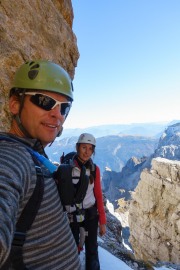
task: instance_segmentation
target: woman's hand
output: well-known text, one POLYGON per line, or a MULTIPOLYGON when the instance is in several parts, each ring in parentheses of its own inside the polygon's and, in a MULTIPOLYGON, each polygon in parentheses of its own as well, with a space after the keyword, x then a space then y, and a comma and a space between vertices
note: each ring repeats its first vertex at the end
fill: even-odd
POLYGON ((100 236, 103 236, 106 232, 106 225, 105 224, 101 224, 100 226, 99 224, 99 232, 100 236))

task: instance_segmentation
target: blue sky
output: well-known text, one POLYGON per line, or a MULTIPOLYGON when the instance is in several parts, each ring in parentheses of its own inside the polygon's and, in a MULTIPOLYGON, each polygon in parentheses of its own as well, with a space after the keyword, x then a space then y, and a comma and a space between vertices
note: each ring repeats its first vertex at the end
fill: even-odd
POLYGON ((170 121, 176 119, 180 119, 180 109, 179 105, 180 99, 180 0, 82 0, 72 0, 74 15, 73 30, 77 38, 77 42, 80 55, 75 72, 74 85, 75 90, 73 106, 64 126, 67 128, 86 127, 104 124, 121 124, 170 121))

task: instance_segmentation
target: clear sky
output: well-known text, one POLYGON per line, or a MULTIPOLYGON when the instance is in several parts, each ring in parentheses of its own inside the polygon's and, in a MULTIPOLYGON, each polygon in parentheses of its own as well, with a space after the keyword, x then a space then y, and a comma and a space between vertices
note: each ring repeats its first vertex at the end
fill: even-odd
POLYGON ((77 38, 77 42, 80 55, 75 72, 74 85, 74 100, 72 108, 65 125, 65 128, 85 127, 104 124, 122 124, 167 121, 180 119, 180 5, 180 0, 72 0, 74 15, 73 30, 77 38))

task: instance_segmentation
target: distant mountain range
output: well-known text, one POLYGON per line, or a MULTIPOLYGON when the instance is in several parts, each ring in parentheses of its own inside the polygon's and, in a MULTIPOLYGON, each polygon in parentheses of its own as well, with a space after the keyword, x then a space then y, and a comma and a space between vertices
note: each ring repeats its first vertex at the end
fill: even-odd
POLYGON ((57 138, 51 146, 52 147, 46 147, 46 152, 51 160, 54 161, 59 162, 63 152, 66 154, 72 151, 75 151, 75 145, 77 141, 79 135, 83 132, 87 132, 91 133, 96 137, 97 143, 96 152, 94 158, 94 162, 100 166, 101 174, 107 168, 113 171, 120 172, 130 158, 134 157, 138 158, 147 157, 154 153, 158 143, 160 137, 163 133, 166 127, 165 123, 147 123, 143 124, 119 125, 111 125, 96 127, 90 127, 84 130, 80 129, 72 129, 71 132, 67 130, 63 130, 64 137, 57 138), (68 135, 70 136, 65 136, 65 132, 68 135), (127 133, 131 133, 130 135, 127 133))
MULTIPOLYGON (((125 165, 129 158, 133 156, 140 158, 144 156, 148 156, 153 153, 158 143, 158 139, 149 137, 138 136, 116 135, 107 136, 101 137, 96 139, 96 144, 95 155, 93 158, 94 162, 100 167, 101 173, 107 168, 114 171, 119 172, 125 165)), ((66 154, 72 151, 75 151, 75 147, 78 137, 73 136, 73 137, 55 141, 51 147, 46 147, 46 152, 51 160, 54 161, 59 162, 63 152, 66 154)))
POLYGON ((104 125, 88 127, 89 128, 84 128, 64 129, 64 130, 60 138, 61 139, 67 137, 69 138, 73 136, 79 136, 81 133, 86 132, 91 133, 97 138, 104 136, 113 135, 122 135, 143 136, 147 136, 159 138, 166 127, 180 121, 180 120, 175 120, 171 122, 162 122, 142 123, 122 124, 104 125))

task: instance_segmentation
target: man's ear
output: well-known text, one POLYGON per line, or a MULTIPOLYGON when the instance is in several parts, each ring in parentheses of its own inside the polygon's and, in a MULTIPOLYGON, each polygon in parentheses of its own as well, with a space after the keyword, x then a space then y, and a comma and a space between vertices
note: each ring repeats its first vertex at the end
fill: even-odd
POLYGON ((17 115, 19 112, 20 106, 20 102, 18 97, 13 95, 13 96, 10 97, 9 102, 9 108, 10 112, 14 115, 17 115))

